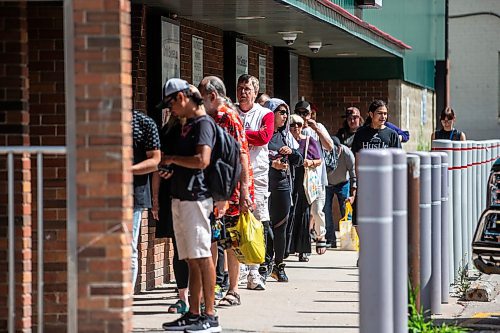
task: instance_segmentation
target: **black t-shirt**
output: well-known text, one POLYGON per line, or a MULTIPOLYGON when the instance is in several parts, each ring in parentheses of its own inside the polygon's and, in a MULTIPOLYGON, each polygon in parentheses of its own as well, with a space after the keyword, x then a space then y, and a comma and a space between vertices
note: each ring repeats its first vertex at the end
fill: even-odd
POLYGON ((286 170, 278 170, 272 167, 272 161, 276 160, 280 160, 289 164, 288 156, 279 154, 279 149, 284 146, 287 146, 285 139, 280 131, 274 133, 268 145, 269 153, 270 166, 269 171, 269 189, 284 189, 282 190, 290 189, 290 185, 286 170))
MULTIPOLYGON (((211 117, 207 115, 202 116, 188 119, 185 125, 182 127, 181 132, 174 146, 174 155, 183 156, 192 156, 196 155, 196 147, 206 145, 213 149, 215 142, 215 124, 211 117)), ((188 201, 201 201, 211 197, 206 184, 203 170, 199 169, 192 169, 179 166, 174 164, 173 168, 174 172, 171 185, 171 194, 173 198, 188 201)))
POLYGON ((352 146, 352 150, 354 154, 355 154, 362 149, 374 149, 397 148, 401 148, 400 140, 398 134, 393 130, 387 127, 383 129, 375 129, 370 126, 365 126, 358 129, 355 134, 352 146))
MULTIPOLYGON (((133 110, 132 126, 134 165, 147 159, 147 152, 155 150, 160 148, 160 141, 157 126, 153 119, 141 112, 133 110)), ((149 174, 143 175, 134 175, 134 208, 151 208, 151 197, 149 181, 149 174)))
POLYGON ((452 129, 452 131, 447 131, 443 129, 440 130, 435 132, 435 139, 443 139, 455 141, 460 141, 462 132, 455 129, 452 129))

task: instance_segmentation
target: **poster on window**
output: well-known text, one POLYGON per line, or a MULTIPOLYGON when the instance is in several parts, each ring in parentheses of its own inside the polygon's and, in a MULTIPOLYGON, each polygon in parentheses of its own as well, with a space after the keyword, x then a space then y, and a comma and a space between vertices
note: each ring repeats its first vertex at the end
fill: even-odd
POLYGON ((203 78, 203 38, 192 35, 192 84, 197 87, 203 78))
POLYGON ((238 79, 240 75, 249 73, 248 72, 248 45, 244 43, 237 41, 236 42, 236 85, 238 79))
POLYGON ((162 64, 162 85, 167 80, 174 77, 179 78, 180 76, 180 38, 179 25, 173 23, 167 19, 162 17, 161 34, 162 64))
POLYGON ((266 91, 266 56, 264 55, 259 55, 259 93, 265 93, 266 91))

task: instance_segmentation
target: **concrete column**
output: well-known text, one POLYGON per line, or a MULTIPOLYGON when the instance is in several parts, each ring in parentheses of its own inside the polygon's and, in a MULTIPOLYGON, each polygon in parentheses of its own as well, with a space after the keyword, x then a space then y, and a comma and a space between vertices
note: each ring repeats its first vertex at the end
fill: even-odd
POLYGON ((474 200, 472 195, 473 191, 472 174, 472 141, 466 141, 466 152, 465 150, 467 165, 466 171, 467 179, 467 187, 468 191, 465 193, 467 200, 467 218, 466 222, 467 230, 467 258, 469 266, 472 268, 472 248, 471 248, 473 233, 473 200, 474 200))
POLYGON ((358 217, 360 236, 360 279, 360 333, 394 333, 393 304, 393 274, 392 269, 393 247, 392 222, 393 206, 392 155, 386 150, 360 150, 358 161, 359 182, 358 195, 358 217))

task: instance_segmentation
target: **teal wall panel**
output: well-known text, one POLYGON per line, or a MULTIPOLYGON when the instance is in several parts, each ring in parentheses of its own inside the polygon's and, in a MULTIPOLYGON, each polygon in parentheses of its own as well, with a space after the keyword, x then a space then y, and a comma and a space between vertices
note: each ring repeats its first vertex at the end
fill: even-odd
POLYGON ((332 80, 336 81, 351 80, 376 80, 403 79, 403 59, 394 57, 392 58, 315 58, 311 59, 311 73, 313 80, 324 81, 332 80))
POLYGON ((434 70, 435 60, 444 60, 444 35, 445 13, 445 0, 383 0, 383 7, 380 9, 367 9, 363 10, 363 20, 368 22, 385 32, 401 40, 412 47, 412 50, 405 51, 404 60, 404 79, 409 82, 422 86, 434 89, 434 70))

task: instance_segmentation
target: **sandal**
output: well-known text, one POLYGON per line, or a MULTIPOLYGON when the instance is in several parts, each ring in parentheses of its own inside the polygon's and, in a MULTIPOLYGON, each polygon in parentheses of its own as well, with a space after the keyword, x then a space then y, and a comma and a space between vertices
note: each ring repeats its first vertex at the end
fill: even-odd
POLYGON ((299 262, 308 262, 309 260, 308 256, 302 253, 300 253, 298 257, 299 262))
POLYGON ((176 303, 170 306, 167 311, 169 313, 183 314, 187 313, 189 309, 187 305, 184 301, 179 299, 176 303))
POLYGON ((317 240, 316 243, 316 252, 318 255, 322 255, 326 253, 327 245, 326 246, 326 241, 322 240, 317 240))
POLYGON ((241 305, 240 295, 237 293, 233 291, 228 291, 225 297, 223 298, 219 301, 218 306, 227 307, 232 306, 236 306, 241 305))

